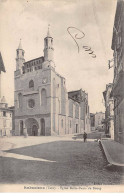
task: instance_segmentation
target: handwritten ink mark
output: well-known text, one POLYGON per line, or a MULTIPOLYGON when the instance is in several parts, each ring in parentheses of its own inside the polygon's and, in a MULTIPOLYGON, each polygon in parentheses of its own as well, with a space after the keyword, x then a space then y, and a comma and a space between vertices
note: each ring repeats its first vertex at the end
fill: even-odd
POLYGON ((77 28, 75 27, 68 27, 67 30, 70 35, 75 42, 77 46, 78 50, 78 54, 80 50, 80 49, 78 44, 76 40, 77 39, 81 39, 85 37, 85 34, 77 28), (74 38, 70 32, 70 29, 75 29, 81 32, 83 35, 82 37, 77 37, 78 35, 79 34, 75 34, 74 38))
POLYGON ((94 53, 95 52, 90 49, 92 48, 88 46, 84 46, 82 47, 86 50, 84 51, 92 51, 88 53, 92 55, 92 58, 96 58, 96 55, 92 53, 94 53))
MULTIPOLYGON (((80 48, 77 41, 75 40, 80 40, 84 38, 85 37, 85 33, 83 32, 79 29, 75 27, 68 27, 67 30, 70 35, 76 44, 78 49, 78 54, 80 52, 80 48), (74 34, 74 36, 71 34, 70 29, 75 29, 79 31, 78 33, 74 34), (81 33, 81 36, 79 36, 79 33, 81 33)), ((91 47, 87 46, 83 46, 82 48, 86 50, 84 51, 89 51, 89 54, 93 56, 90 57, 95 58, 96 58, 96 54, 95 56, 94 51, 91 50, 91 47)))

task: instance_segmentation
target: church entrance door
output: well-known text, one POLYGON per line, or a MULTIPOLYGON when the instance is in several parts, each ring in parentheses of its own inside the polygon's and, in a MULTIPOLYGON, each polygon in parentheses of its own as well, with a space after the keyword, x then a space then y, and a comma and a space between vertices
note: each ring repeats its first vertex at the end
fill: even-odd
POLYGON ((28 136, 38 136, 38 133, 39 125, 37 120, 33 118, 29 118, 25 120, 25 128, 26 126, 28 136))
POLYGON ((41 135, 44 136, 45 136, 45 120, 43 119, 41 119, 41 135))
POLYGON ((36 125, 33 125, 32 128, 32 136, 37 136, 38 134, 38 129, 36 125))

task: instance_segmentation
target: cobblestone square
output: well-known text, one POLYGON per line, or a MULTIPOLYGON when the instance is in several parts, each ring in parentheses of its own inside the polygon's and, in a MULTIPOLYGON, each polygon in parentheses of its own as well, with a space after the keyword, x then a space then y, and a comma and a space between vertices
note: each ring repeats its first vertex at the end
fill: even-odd
POLYGON ((122 175, 122 171, 114 171, 106 169, 106 162, 98 143, 92 140, 88 140, 85 144, 81 138, 75 141, 70 138, 66 137, 37 137, 21 138, 17 137, 15 141, 14 138, 3 139, 1 144, 4 150, 5 155, 0 156, 0 183, 19 184, 23 184, 27 183, 59 186, 60 185, 64 186, 75 185, 107 185, 122 184, 123 177, 122 175))

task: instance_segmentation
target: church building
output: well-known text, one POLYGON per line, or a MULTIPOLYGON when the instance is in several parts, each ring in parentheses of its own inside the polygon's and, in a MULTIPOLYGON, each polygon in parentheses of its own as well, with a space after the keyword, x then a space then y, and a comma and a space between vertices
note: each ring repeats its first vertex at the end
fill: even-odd
POLYGON ((66 85, 66 79, 62 76, 56 72, 55 67, 54 58, 53 60, 54 53, 53 40, 48 29, 47 35, 44 39, 44 56, 25 62, 24 54, 25 52, 22 47, 21 40, 17 50, 16 63, 16 70, 14 74, 15 86, 14 98, 15 112, 15 134, 18 135, 40 136, 60 135, 77 133, 81 133, 85 131, 90 132, 90 119, 88 101, 88 96, 86 92, 81 89, 77 91, 67 92, 66 85))

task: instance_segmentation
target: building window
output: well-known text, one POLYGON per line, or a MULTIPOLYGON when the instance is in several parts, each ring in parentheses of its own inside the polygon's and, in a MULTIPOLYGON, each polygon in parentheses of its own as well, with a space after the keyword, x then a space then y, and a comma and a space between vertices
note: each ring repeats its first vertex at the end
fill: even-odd
POLYGON ((41 94, 41 103, 43 106, 47 105, 47 94, 45 89, 42 89, 41 94))
POLYGON ((34 88, 34 82, 35 81, 31 80, 29 82, 29 88, 34 88))
POLYGON ((10 118, 12 115, 13 114, 10 114, 10 118))
POLYGON ((6 111, 3 111, 3 116, 6 117, 6 111))
POLYGON ((63 118, 61 121, 61 126, 63 129, 63 118))
POLYGON ((28 104, 29 108, 33 108, 35 105, 35 101, 33 99, 29 99, 28 102, 28 104))
POLYGON ((18 96, 18 106, 20 109, 23 105, 23 101, 22 98, 23 98, 21 93, 19 93, 18 96))
POLYGON ((3 135, 6 136, 6 129, 4 129, 4 131, 3 135))
POLYGON ((70 129, 71 127, 71 119, 70 121, 70 129))

